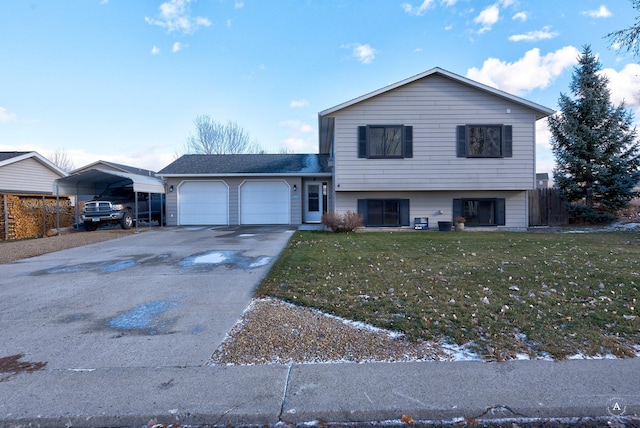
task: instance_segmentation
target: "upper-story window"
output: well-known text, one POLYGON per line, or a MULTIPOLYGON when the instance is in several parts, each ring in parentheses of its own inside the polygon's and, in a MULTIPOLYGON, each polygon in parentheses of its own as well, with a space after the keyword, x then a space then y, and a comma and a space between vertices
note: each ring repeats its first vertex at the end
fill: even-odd
POLYGON ((508 125, 462 125, 457 127, 457 157, 470 157, 493 158, 512 157, 512 126, 508 125))
POLYGON ((358 157, 363 158, 411 158, 413 151, 412 146, 413 134, 411 126, 397 125, 371 125, 367 126, 358 126, 358 157))

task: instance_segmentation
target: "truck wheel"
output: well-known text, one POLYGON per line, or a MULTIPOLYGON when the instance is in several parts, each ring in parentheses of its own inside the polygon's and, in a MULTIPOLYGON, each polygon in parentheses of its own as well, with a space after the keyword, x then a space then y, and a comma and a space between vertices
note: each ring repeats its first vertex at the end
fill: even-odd
POLYGON ((84 229, 87 231, 94 231, 97 229, 98 225, 98 224, 90 222, 84 222, 84 229))
POLYGON ((123 217, 120 221, 121 228, 127 230, 131 228, 133 224, 133 218, 130 210, 126 210, 123 216, 123 217))

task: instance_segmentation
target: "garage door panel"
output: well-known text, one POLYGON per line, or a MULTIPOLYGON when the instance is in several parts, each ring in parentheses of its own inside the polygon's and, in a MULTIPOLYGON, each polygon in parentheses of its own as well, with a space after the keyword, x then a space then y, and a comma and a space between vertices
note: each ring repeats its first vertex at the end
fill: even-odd
POLYGON ((283 181, 264 181, 260 182, 247 182, 243 183, 240 189, 240 198, 241 224, 289 224, 290 220, 290 212, 289 187, 287 183, 283 181))
POLYGON ((178 191, 179 207, 179 225, 224 225, 228 224, 228 187, 224 182, 218 181, 192 181, 182 183, 179 187, 178 191))

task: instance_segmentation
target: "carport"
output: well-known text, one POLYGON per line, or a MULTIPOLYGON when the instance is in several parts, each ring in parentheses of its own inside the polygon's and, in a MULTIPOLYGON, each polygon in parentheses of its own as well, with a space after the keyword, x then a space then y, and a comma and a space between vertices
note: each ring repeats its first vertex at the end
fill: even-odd
MULTIPOLYGON (((152 194, 166 194, 164 182, 160 179, 155 177, 117 171, 100 169, 91 169, 59 179, 54 181, 54 192, 58 201, 59 195, 74 195, 76 198, 76 208, 75 219, 77 224, 79 219, 78 206, 81 197, 89 199, 99 194, 106 189, 112 187, 132 186, 135 194, 135 217, 138 218, 138 193, 147 193, 150 199, 152 194)), ((164 204, 162 204, 160 226, 164 221, 164 204)), ((59 229, 59 205, 57 201, 57 226, 59 229)), ((136 220, 136 231, 138 228, 138 223, 136 220)))

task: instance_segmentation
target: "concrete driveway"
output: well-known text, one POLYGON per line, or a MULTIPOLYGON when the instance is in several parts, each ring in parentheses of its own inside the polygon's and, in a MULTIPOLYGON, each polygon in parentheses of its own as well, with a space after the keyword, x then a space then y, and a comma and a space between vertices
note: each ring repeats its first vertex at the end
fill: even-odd
POLYGON ((2 344, 0 357, 24 354, 23 360, 47 363, 46 370, 84 370, 119 367, 191 367, 205 364, 247 306, 257 285, 288 241, 294 230, 283 227, 227 228, 194 227, 154 229, 119 239, 53 253, 0 266, 0 335, 2 344))

